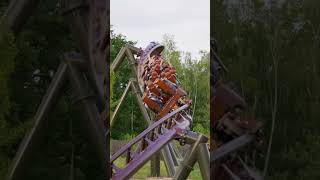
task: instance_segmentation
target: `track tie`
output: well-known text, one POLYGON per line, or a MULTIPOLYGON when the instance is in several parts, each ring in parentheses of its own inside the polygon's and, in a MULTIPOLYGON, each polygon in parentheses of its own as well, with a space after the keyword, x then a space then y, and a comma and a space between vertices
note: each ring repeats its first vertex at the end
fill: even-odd
POLYGON ((153 144, 154 142, 149 139, 150 138, 145 137, 144 140, 146 140, 148 144, 148 146, 153 144))
POLYGON ((162 130, 164 133, 164 134, 168 132, 169 130, 168 129, 163 127, 162 130))
POLYGON ((176 125, 179 125, 182 124, 175 119, 172 120, 174 121, 176 125))

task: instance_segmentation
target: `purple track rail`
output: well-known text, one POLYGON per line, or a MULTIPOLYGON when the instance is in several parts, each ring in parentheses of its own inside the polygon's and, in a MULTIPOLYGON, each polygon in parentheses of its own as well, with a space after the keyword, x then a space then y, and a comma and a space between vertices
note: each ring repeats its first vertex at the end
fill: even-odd
POLYGON ((188 108, 191 104, 186 104, 173 111, 157 121, 124 146, 111 157, 111 161, 113 172, 112 180, 121 180, 130 178, 136 171, 140 168, 158 151, 165 145, 174 138, 181 136, 190 125, 190 121, 182 116, 180 112, 188 108), (126 153, 127 157, 127 164, 122 168, 117 167, 113 164, 119 157, 126 153), (140 143, 139 147, 136 151, 132 153, 131 150, 135 144, 137 144, 140 143), (177 116, 180 116, 179 120, 176 120, 177 116))

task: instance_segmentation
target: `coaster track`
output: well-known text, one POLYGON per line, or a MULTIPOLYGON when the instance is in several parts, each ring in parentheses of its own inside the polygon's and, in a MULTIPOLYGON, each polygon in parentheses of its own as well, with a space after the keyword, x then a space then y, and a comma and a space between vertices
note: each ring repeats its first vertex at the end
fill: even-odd
MULTIPOLYGON (((130 141, 111 157, 112 175, 112 179, 118 180, 130 178, 135 173, 154 155, 173 140, 178 140, 183 145, 186 140, 185 136, 191 133, 190 126, 192 122, 192 118, 189 114, 190 108, 192 101, 187 97, 187 93, 181 87, 177 78, 176 70, 168 61, 164 60, 161 54, 164 48, 163 46, 152 41, 144 50, 140 49, 138 50, 132 46, 128 45, 121 50, 112 66, 115 70, 126 54, 139 83, 140 91, 142 95, 141 102, 147 110, 155 114, 154 122, 150 124, 148 128, 130 141), (126 156, 126 164, 122 167, 117 167, 116 162, 122 156, 126 156), (134 60, 131 50, 136 50, 135 53, 140 57, 139 60, 134 60)), ((167 168, 171 166, 171 176, 174 176, 174 179, 183 179, 188 176, 192 169, 186 171, 180 169, 185 169, 187 164, 190 163, 189 168, 194 165, 196 158, 192 158, 185 164, 178 164, 165 161, 167 168)), ((196 144, 194 149, 198 149, 198 144, 204 143, 208 140, 202 136, 195 133, 196 137, 191 144, 196 144)), ((209 179, 209 163, 206 163, 207 169, 202 172, 207 173, 203 179, 209 179)), ((172 162, 175 158, 175 153, 169 150, 167 152, 172 162)), ((122 101, 127 93, 129 87, 127 87, 122 97, 122 101)), ((209 162, 209 153, 204 159, 209 162)), ((133 80, 128 85, 134 85, 133 80)), ((121 101, 117 108, 117 113, 120 106, 121 101)), ((207 154, 203 151, 203 157, 207 154)), ((192 151, 194 157, 196 152, 192 151)), ((173 146, 168 146, 170 150, 173 146)), ((206 151, 208 152, 207 146, 206 151)), ((113 117, 111 121, 113 122, 113 117)))
POLYGON ((190 120, 185 118, 179 119, 181 120, 176 120, 175 116, 179 115, 180 112, 188 108, 189 104, 183 106, 168 114, 154 123, 123 147, 119 150, 111 157, 111 161, 114 172, 113 179, 117 180, 126 179, 133 175, 137 170, 141 167, 157 152, 166 144, 173 139, 183 136, 186 130, 190 124, 190 120), (119 157, 126 153, 126 164, 124 168, 119 168, 113 164, 119 157), (134 148, 132 147, 137 144, 140 144, 135 152, 131 152, 134 148))

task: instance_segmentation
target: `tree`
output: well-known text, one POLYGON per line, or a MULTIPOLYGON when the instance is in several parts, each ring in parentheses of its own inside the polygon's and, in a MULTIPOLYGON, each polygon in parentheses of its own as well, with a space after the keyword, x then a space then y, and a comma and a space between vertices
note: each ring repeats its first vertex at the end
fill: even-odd
MULTIPOLYGON (((123 102, 125 104, 121 108, 115 120, 115 123, 111 130, 111 137, 115 139, 128 139, 138 134, 144 130, 147 126, 144 120, 138 105, 136 101, 136 97, 130 92, 123 102)), ((115 111, 114 110, 119 102, 121 96, 129 81, 130 77, 135 77, 127 60, 124 61, 116 72, 112 72, 111 77, 113 80, 112 92, 113 91, 111 99, 111 111, 115 111)), ((136 44, 132 41, 127 40, 125 36, 121 34, 117 34, 113 31, 111 31, 111 64, 116 57, 120 50, 125 44, 129 44, 133 45, 136 44)))
MULTIPOLYGON (((214 3, 215 7, 212 16, 214 27, 215 37, 218 41, 219 55, 229 70, 228 79, 234 82, 235 89, 243 95, 251 108, 250 112, 265 123, 265 138, 273 134, 272 147, 270 151, 270 159, 266 178, 271 179, 317 179, 319 175, 318 171, 312 169, 312 164, 319 157, 310 149, 317 148, 317 139, 319 132, 314 128, 319 126, 318 119, 320 115, 315 109, 319 109, 319 63, 313 60, 320 57, 319 51, 314 51, 315 45, 319 47, 319 38, 317 38, 319 31, 317 20, 320 14, 315 7, 320 3, 314 0, 300 1, 273 1, 273 11, 270 11, 271 4, 267 1, 252 0, 236 1, 219 0, 214 3), (303 154, 304 158, 296 158, 297 154, 303 154), (241 18, 245 9, 247 13, 245 18, 241 18), (310 153, 308 155, 304 154, 304 149, 310 153), (274 133, 270 132, 274 125, 274 133), (307 178, 305 174, 313 174, 307 178)), ((257 161, 257 166, 263 169, 266 152, 257 161)), ((265 143, 269 143, 267 138, 265 143)))
POLYGON ((177 72, 178 79, 181 84, 181 87, 187 92, 187 96, 193 100, 192 112, 193 120, 193 124, 194 130, 209 135, 209 114, 210 108, 209 104, 210 88, 209 82, 210 74, 209 75, 210 68, 209 61, 210 63, 209 53, 205 51, 200 52, 201 56, 200 59, 192 59, 190 52, 181 52, 177 50, 176 44, 173 36, 167 34, 163 36, 163 41, 162 43, 165 47, 164 55, 165 59, 169 61, 176 68, 177 72))

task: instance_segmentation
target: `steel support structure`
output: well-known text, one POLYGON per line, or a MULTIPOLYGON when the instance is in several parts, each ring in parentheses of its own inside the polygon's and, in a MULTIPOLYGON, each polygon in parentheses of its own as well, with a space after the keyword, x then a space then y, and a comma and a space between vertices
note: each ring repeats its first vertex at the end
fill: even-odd
MULTIPOLYGON (((118 114, 119 110, 122 105, 125 98, 128 94, 131 89, 132 93, 135 95, 140 111, 141 111, 145 121, 149 126, 153 123, 147 110, 143 104, 141 94, 142 96, 141 92, 138 87, 137 81, 137 77, 130 79, 123 93, 110 121, 111 128, 114 125, 115 119, 118 114)), ((111 71, 116 71, 125 58, 128 57, 128 61, 131 66, 132 70, 136 75, 137 73, 137 69, 136 64, 137 64, 133 54, 137 54, 139 51, 139 49, 135 47, 130 45, 126 45, 125 47, 122 47, 116 58, 111 66, 111 71)), ((169 145, 166 145, 160 154, 163 158, 165 162, 167 170, 170 176, 173 176, 175 169, 173 159, 176 159, 176 157, 171 157, 173 156, 170 152, 168 147, 167 146, 169 145)), ((156 154, 153 158, 151 164, 152 164, 151 169, 151 174, 157 176, 161 175, 160 174, 160 159, 159 154, 156 154)))
MULTIPOLYGON (((179 161, 173 146, 170 142, 172 139, 167 143, 164 144, 163 147, 159 147, 163 159, 167 169, 168 175, 174 179, 186 179, 189 175, 195 163, 198 162, 203 179, 208 180, 210 179, 210 169, 209 154, 208 145, 206 144, 208 140, 205 136, 191 131, 187 131, 187 133, 182 137, 185 139, 185 143, 190 145, 191 147, 186 154, 182 162, 179 161)), ((138 104, 145 120, 150 127, 154 126, 153 122, 142 101, 141 94, 142 96, 142 89, 138 90, 137 85, 138 78, 137 71, 137 61, 134 57, 134 54, 138 54, 139 49, 131 45, 126 45, 122 47, 111 66, 111 71, 116 71, 123 62, 126 57, 130 66, 131 65, 132 70, 136 77, 129 80, 128 84, 123 93, 113 115, 111 119, 111 125, 113 125, 116 117, 122 104, 124 99, 127 95, 131 89, 135 95, 137 99, 138 104)), ((143 161, 155 159, 155 161, 151 162, 151 174, 156 176, 160 175, 159 171, 160 167, 159 168, 160 162, 158 157, 159 153, 154 153, 152 158, 148 158, 143 160, 143 161)), ((126 172, 121 170, 121 175, 128 174, 124 176, 120 176, 127 178, 133 175, 138 169, 135 166, 134 171, 126 172)), ((130 141, 126 146, 122 148, 121 152, 124 152, 126 148, 129 150, 131 146, 128 144, 133 144, 138 141, 138 137, 130 141)), ((113 157, 111 161, 115 160, 119 156, 118 151, 113 157)), ((148 157, 150 154, 145 153, 148 157)), ((115 179, 119 179, 118 175, 115 179)), ((143 133, 139 135, 140 137, 143 133)), ((141 164, 139 167, 143 166, 141 164)))
POLYGON ((175 180, 183 180, 187 179, 187 178, 193 169, 194 164, 198 161, 201 172, 203 179, 210 179, 209 160, 209 153, 208 148, 206 144, 208 140, 208 138, 201 134, 197 135, 196 136, 196 141, 192 144, 190 148, 186 154, 183 161, 179 167, 173 178, 175 180))
MULTIPOLYGON (((31 160, 39 142, 43 141, 42 136, 45 128, 43 127, 48 116, 56 104, 63 92, 61 88, 67 78, 69 78, 72 85, 73 90, 76 95, 76 102, 83 110, 84 118, 82 122, 86 128, 85 131, 91 144, 95 151, 102 172, 107 180, 110 176, 109 150, 109 119, 107 115, 102 118, 101 113, 109 111, 108 98, 109 91, 107 87, 109 79, 108 67, 109 47, 109 0, 95 0, 91 1, 81 0, 70 0, 72 1, 61 0, 62 12, 69 23, 71 31, 79 42, 81 54, 71 53, 66 54, 62 57, 62 61, 40 104, 34 117, 35 122, 32 128, 24 137, 12 162, 9 170, 7 179, 10 180, 22 179, 24 172, 27 168, 29 161, 31 160)), ((37 5, 39 0, 12 0, 4 15, 4 22, 14 34, 18 34, 37 5)))
POLYGON ((57 100, 60 96, 61 92, 61 88, 66 78, 67 65, 65 63, 61 63, 57 71, 40 104, 34 117, 35 121, 33 127, 29 132, 24 138, 20 144, 19 148, 12 162, 8 175, 8 180, 20 179, 23 173, 23 171, 27 166, 29 160, 32 153, 36 148, 36 146, 41 138, 42 133, 43 135, 45 121, 49 113, 56 104, 57 100))

